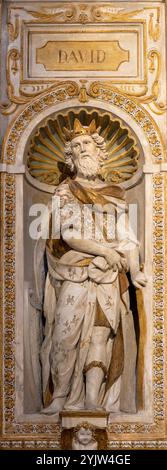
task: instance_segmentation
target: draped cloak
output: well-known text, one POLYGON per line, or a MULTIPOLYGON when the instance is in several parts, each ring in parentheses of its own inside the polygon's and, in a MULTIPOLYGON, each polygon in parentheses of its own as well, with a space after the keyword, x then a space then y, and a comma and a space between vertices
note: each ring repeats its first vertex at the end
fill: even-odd
MULTIPOLYGON (((96 322, 97 308, 101 311, 110 326, 111 334, 107 345, 108 359, 106 379, 102 385, 99 397, 99 404, 103 405, 108 411, 122 411, 132 413, 136 413, 136 357, 137 351, 133 317, 130 309, 128 283, 125 271, 121 273, 112 270, 107 264, 105 258, 80 252, 72 249, 64 242, 64 238, 44 241, 41 236, 37 242, 35 250, 34 265, 36 285, 36 297, 38 304, 43 304, 44 315, 46 319, 45 328, 45 337, 42 345, 41 354, 44 402, 47 403, 50 374, 53 378, 54 388, 53 397, 66 395, 65 408, 84 407, 85 393, 84 374, 93 328, 96 322), (47 256, 48 272, 46 279, 44 272, 44 252, 47 256)), ((69 225, 69 210, 66 205, 70 203, 89 204, 99 204, 103 206, 107 203, 111 204, 116 218, 119 206, 125 206, 123 190, 115 186, 103 186, 99 188, 89 189, 82 186, 75 180, 67 180, 57 187, 55 194, 60 197, 60 204, 62 212, 61 223, 61 230, 63 235, 69 225)), ((106 239, 98 242, 114 249, 126 257, 128 265, 128 250, 133 249, 138 243, 133 234, 128 231, 121 234, 121 230, 109 243, 106 239)), ((73 218, 73 225, 77 224, 77 219, 73 218)))

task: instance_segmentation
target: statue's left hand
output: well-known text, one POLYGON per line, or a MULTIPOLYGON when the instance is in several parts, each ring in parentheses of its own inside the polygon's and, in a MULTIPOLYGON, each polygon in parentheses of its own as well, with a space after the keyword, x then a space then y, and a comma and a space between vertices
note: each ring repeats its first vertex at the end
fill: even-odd
POLYGON ((138 271, 135 275, 131 274, 131 278, 133 285, 137 288, 141 289, 141 288, 146 286, 147 280, 146 276, 145 275, 142 271, 138 271))

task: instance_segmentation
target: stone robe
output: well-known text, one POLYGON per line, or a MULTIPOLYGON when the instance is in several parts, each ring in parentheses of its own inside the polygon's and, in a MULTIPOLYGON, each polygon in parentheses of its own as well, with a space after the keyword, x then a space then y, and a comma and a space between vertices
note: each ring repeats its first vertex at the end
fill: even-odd
MULTIPOLYGON (((87 365, 94 358, 89 358, 89 349, 94 325, 96 325, 97 309, 102 313, 102 320, 98 320, 98 326, 109 327, 111 332, 107 344, 107 353, 106 376, 99 394, 99 404, 109 411, 115 411, 136 412, 136 343, 133 318, 129 303, 128 281, 125 272, 121 273, 112 270, 102 256, 96 256, 73 250, 64 241, 70 222, 70 212, 65 205, 69 204, 78 203, 82 206, 87 203, 101 204, 110 203, 116 218, 119 206, 125 205, 122 192, 118 187, 103 186, 94 190, 84 188, 76 182, 70 180, 61 184, 57 189, 55 194, 60 196, 61 214, 61 230, 63 237, 59 240, 48 240, 46 244, 46 251, 48 270, 45 282, 44 295, 45 336, 42 346, 41 355, 43 383, 43 395, 46 404, 48 395, 50 373, 52 378, 54 389, 52 398, 61 397, 66 397, 64 408, 69 409, 84 408, 85 394, 85 385, 84 376, 87 365)), ((102 237, 98 242, 104 245, 113 248, 124 255, 128 264, 128 254, 138 243, 133 234, 128 231, 121 233, 121 227, 113 240, 109 241, 102 237)), ((44 276, 41 283, 41 273, 39 269, 43 259, 45 243, 41 238, 37 243, 35 252, 36 286, 37 298, 39 302, 42 297, 44 276)), ((73 215, 73 228, 77 230, 78 218, 73 215)), ((98 357, 98 335, 97 343, 96 360, 98 357)), ((104 361, 99 357, 99 363, 104 361)))

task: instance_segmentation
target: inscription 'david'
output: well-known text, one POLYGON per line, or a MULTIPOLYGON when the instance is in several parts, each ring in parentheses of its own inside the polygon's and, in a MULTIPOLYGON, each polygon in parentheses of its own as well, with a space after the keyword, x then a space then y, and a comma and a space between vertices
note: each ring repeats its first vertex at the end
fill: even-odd
POLYGON ((122 62, 129 62, 129 51, 122 49, 118 41, 105 41, 97 42, 79 41, 81 42, 73 41, 68 42, 66 41, 59 42, 55 41, 49 41, 41 48, 37 49, 36 60, 38 64, 43 64, 46 70, 52 71, 63 70, 112 70, 114 71, 118 69, 122 62))
POLYGON ((95 50, 86 51, 84 52, 80 50, 75 50, 77 51, 71 50, 72 51, 68 52, 65 50, 59 50, 58 53, 58 63, 77 63, 75 64, 82 62, 82 63, 86 62, 91 63, 101 63, 105 61, 106 57, 106 52, 103 50, 95 50))

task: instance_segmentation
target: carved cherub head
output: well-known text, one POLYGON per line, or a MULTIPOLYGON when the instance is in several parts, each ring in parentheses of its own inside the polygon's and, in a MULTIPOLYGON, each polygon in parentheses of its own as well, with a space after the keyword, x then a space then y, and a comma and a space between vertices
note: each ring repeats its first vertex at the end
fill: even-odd
POLYGON ((86 445, 91 442, 93 436, 92 435, 92 430, 90 429, 88 429, 83 426, 77 431, 77 436, 76 436, 78 440, 78 442, 84 445, 86 445))
POLYGON ((97 442, 94 437, 94 431, 92 427, 92 426, 87 423, 83 423, 79 425, 76 427, 75 432, 72 443, 72 449, 97 449, 97 442))

